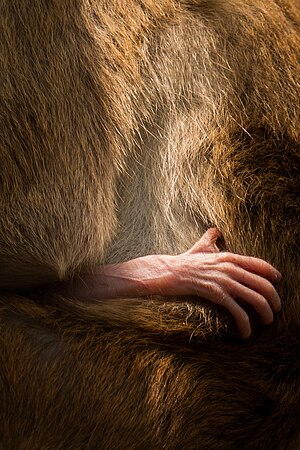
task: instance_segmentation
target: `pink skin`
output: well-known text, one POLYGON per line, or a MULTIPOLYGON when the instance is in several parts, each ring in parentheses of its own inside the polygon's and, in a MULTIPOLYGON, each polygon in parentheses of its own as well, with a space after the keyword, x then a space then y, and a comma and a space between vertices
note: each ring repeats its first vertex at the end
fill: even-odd
POLYGON ((272 283, 280 280, 281 276, 279 272, 268 263, 258 258, 243 256, 226 252, 220 252, 216 244, 220 232, 215 228, 210 228, 191 249, 184 253, 175 256, 165 255, 151 255, 131 260, 120 264, 103 266, 91 274, 84 274, 80 277, 65 285, 64 292, 82 300, 151 296, 152 295, 171 296, 192 295, 204 298, 227 309, 234 317, 240 338, 246 339, 252 334, 248 315, 241 305, 234 300, 238 297, 244 303, 251 305, 260 317, 263 324, 270 324, 273 320, 273 312, 278 312, 281 308, 280 299, 272 283))

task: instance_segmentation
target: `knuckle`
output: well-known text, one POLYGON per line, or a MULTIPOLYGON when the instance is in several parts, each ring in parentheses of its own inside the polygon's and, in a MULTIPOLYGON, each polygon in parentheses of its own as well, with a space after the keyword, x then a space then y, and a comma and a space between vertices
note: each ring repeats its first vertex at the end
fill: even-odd
POLYGON ((241 309, 239 313, 240 317, 240 321, 243 326, 249 326, 250 324, 250 320, 248 315, 245 310, 241 309))
POLYGON ((219 264, 219 270, 226 273, 231 273, 235 272, 237 268, 236 264, 235 264, 231 262, 223 262, 219 264))
POLYGON ((210 283, 209 288, 210 292, 215 296, 218 298, 222 298, 224 295, 225 294, 223 290, 217 282, 212 282, 214 283, 210 283))
POLYGON ((221 264, 226 265, 227 265, 227 267, 232 269, 235 268, 239 267, 239 266, 241 262, 241 256, 237 254, 231 253, 227 252, 229 253, 221 253, 216 256, 216 261, 221 264))
POLYGON ((273 285, 267 280, 266 279, 264 283, 265 295, 269 297, 274 297, 272 296, 276 295, 276 291, 273 285))
POLYGON ((230 292, 233 297, 239 297, 243 296, 243 293, 241 293, 240 288, 240 283, 230 277, 228 277, 225 282, 227 288, 230 292))
POLYGON ((215 256, 216 262, 221 263, 225 263, 229 261, 229 257, 230 253, 225 252, 221 252, 217 254, 216 253, 216 258, 215 256))
POLYGON ((266 298, 262 295, 255 293, 257 294, 253 295, 253 303, 255 304, 256 308, 259 313, 264 313, 268 311, 269 311, 270 307, 268 302, 266 298))

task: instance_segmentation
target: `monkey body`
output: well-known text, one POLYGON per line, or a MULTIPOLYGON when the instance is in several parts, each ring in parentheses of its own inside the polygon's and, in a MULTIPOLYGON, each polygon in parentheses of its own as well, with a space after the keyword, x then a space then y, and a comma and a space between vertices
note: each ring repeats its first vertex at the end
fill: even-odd
POLYGON ((52 2, 31 5, 21 0, 0 5, 4 40, 1 74, 3 78, 1 147, 0 242, 1 324, 0 331, 0 443, 4 449, 158 449, 234 449, 299 449, 300 362, 299 233, 299 94, 300 16, 296 2, 263 1, 126 2, 52 2), (235 336, 233 322, 225 313, 193 298, 102 300, 96 304, 75 303, 52 292, 39 291, 39 285, 70 277, 104 263, 116 263, 149 254, 178 253, 187 250, 211 223, 222 230, 227 251, 264 258, 284 274, 279 290, 284 311, 272 326, 257 329, 251 341, 241 344, 235 336))

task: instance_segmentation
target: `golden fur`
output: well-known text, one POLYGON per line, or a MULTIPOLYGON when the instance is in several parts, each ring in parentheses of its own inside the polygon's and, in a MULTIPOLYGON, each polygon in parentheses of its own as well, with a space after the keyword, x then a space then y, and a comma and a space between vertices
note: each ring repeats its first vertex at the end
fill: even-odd
POLYGON ((205 0, 183 1, 121 0, 3 1, 0 5, 1 54, 0 219, 0 444, 4 450, 73 449, 248 449, 297 450, 300 445, 300 293, 299 226, 300 208, 300 6, 298 0, 205 0), (150 253, 175 253, 188 249, 211 224, 218 227, 224 235, 223 247, 229 251, 261 257, 275 265, 284 275, 279 289, 284 309, 271 327, 258 327, 248 343, 239 343, 231 317, 195 298, 109 300, 87 305, 61 298, 42 286, 95 268, 99 264, 117 262, 150 253))

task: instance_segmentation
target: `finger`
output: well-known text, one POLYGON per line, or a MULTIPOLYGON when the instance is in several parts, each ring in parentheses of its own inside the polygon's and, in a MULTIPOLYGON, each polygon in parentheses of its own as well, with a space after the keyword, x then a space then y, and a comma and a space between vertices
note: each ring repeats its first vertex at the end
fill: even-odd
POLYGON ((274 318, 272 309, 266 298, 262 295, 251 289, 233 280, 227 280, 226 284, 226 288, 228 287, 230 295, 234 298, 239 298, 245 302, 253 307, 260 317, 262 323, 267 324, 272 323, 274 318))
POLYGON ((281 301, 279 296, 276 290, 269 280, 258 275, 245 270, 235 264, 225 263, 223 269, 220 265, 219 270, 225 271, 231 278, 243 285, 260 294, 267 300, 270 305, 271 309, 275 312, 279 312, 281 308, 281 301))
POLYGON ((229 294, 217 285, 213 283, 206 283, 206 285, 201 285, 198 295, 208 300, 225 308, 233 317, 235 321, 238 331, 240 338, 245 339, 249 338, 251 334, 251 330, 250 321, 248 316, 246 312, 229 294), (203 288, 205 288, 205 292, 203 292, 203 288))
POLYGON ((223 294, 222 306, 226 308, 234 318, 237 328, 240 339, 248 339, 251 335, 251 327, 249 318, 247 314, 243 308, 231 297, 223 294))
POLYGON ((200 253, 212 253, 219 252, 219 250, 216 244, 217 239, 221 236, 221 235, 220 231, 216 228, 211 228, 206 231, 198 242, 189 250, 185 253, 191 254, 200 253))
POLYGON ((281 277, 281 273, 270 264, 263 260, 258 258, 239 255, 231 253, 224 253, 226 252, 218 254, 218 262, 230 262, 238 265, 244 269, 254 273, 258 274, 275 282, 280 281, 281 277))

